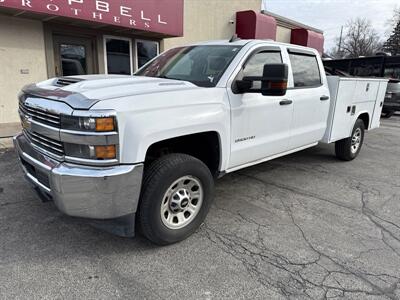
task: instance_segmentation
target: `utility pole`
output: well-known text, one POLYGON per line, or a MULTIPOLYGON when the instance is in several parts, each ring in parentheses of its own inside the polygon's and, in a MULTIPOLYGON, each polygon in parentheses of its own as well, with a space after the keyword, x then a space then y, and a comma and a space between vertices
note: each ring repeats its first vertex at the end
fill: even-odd
MULTIPOLYGON (((342 43, 343 31, 343 24, 341 27, 340 38, 339 38, 338 53, 339 55, 342 56, 341 47, 342 43)), ((339 57, 341 58, 343 57, 339 57)))

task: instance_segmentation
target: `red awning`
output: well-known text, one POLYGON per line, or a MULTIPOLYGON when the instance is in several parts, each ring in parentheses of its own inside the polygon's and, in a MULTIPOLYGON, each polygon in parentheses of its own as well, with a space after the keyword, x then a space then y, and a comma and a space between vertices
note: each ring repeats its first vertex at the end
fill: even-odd
POLYGON ((294 44, 298 45, 305 46, 316 49, 318 51, 322 54, 324 50, 324 38, 323 34, 313 31, 301 28, 297 28, 299 29, 292 29, 291 38, 291 43, 294 44))
POLYGON ((275 40, 276 36, 277 24, 275 18, 259 13, 257 13, 251 10, 243 11, 237 12, 236 17, 236 33, 239 38, 246 39, 271 39, 275 40))
POLYGON ((0 0, 0 8, 14 9, 22 13, 27 12, 38 14, 44 14, 52 16, 69 18, 133 29, 163 34, 169 36, 183 36, 183 28, 184 0, 138 0, 134 1, 128 0, 114 0, 110 1, 90 0, 4 0, 0 0))

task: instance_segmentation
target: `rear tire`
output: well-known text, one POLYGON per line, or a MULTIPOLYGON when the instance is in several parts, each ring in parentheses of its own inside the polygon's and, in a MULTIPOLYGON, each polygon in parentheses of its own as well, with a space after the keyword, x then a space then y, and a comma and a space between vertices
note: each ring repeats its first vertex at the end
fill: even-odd
POLYGON ((166 245, 178 242, 183 240, 192 234, 203 222, 207 214, 212 203, 214 190, 214 182, 210 171, 206 165, 201 161, 191 156, 184 154, 169 154, 158 159, 151 164, 145 172, 139 208, 139 219, 141 230, 144 236, 157 245, 166 245))
POLYGON ((365 130, 365 126, 363 120, 357 119, 353 129, 351 137, 335 142, 335 152, 337 157, 342 160, 347 161, 351 161, 357 157, 362 147, 364 139, 365 130))

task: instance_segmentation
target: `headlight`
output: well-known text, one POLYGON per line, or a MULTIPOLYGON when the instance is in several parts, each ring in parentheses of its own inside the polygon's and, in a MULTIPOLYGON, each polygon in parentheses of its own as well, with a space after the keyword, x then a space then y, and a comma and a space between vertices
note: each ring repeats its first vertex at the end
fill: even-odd
POLYGON ((97 132, 105 132, 116 131, 116 122, 115 117, 85 117, 71 116, 61 115, 61 127, 62 129, 78 131, 97 132))
POLYGON ((97 146, 77 144, 64 143, 65 154, 70 157, 73 157, 85 159, 100 160, 107 160, 116 159, 117 153, 116 145, 97 146))
POLYGON ((73 115, 61 115, 61 129, 60 133, 61 139, 64 143, 64 150, 67 161, 73 161, 77 159, 94 161, 108 160, 113 161, 118 159, 118 129, 116 115, 115 111, 74 111, 73 115))

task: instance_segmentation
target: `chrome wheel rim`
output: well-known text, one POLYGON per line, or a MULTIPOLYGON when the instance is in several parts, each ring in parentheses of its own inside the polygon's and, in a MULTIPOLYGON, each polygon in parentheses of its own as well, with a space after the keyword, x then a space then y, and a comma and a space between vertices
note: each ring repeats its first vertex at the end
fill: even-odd
POLYGON ((199 179, 192 176, 184 176, 175 181, 168 189, 164 195, 161 205, 161 219, 164 225, 170 229, 180 229, 192 222, 199 212, 201 208, 203 200, 203 189, 199 179))
POLYGON ((352 137, 351 144, 351 151, 354 155, 357 152, 361 144, 362 134, 362 132, 360 128, 357 128, 354 133, 352 137))

